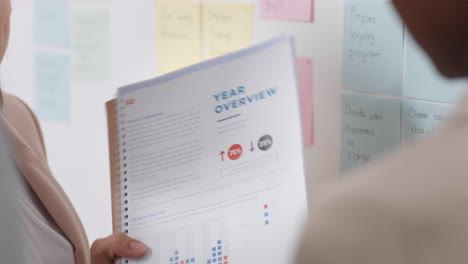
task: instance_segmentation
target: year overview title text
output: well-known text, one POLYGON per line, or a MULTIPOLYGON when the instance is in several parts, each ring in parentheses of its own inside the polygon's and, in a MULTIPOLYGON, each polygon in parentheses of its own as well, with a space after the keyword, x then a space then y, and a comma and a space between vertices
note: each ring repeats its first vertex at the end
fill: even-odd
POLYGON ((232 89, 218 93, 213 96, 218 104, 215 108, 215 112, 219 114, 230 110, 239 108, 246 105, 255 103, 273 97, 277 94, 277 87, 271 88, 248 94, 247 95, 245 87, 240 86, 235 89, 232 89))

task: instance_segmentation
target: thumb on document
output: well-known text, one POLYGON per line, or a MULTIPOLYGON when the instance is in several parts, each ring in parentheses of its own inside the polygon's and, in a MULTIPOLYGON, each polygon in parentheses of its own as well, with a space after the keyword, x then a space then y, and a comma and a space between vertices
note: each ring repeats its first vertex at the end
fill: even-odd
POLYGON ((93 244, 91 248, 91 263, 94 264, 110 263, 114 263, 114 260, 122 257, 127 258, 138 258, 143 256, 149 248, 145 244, 141 242, 131 238, 123 233, 116 233, 105 238, 96 240, 93 244))

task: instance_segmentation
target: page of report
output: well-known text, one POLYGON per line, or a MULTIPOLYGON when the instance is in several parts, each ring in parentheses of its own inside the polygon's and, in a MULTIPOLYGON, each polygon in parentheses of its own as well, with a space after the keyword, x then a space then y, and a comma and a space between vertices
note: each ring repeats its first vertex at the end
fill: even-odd
POLYGON ((307 211, 306 187, 304 169, 302 135, 293 39, 286 36, 277 38, 250 48, 205 62, 150 80, 120 88, 117 100, 118 104, 121 191, 122 199, 122 230, 132 237, 141 240, 150 247, 149 253, 141 260, 124 259, 124 263, 187 264, 256 264, 260 263, 279 264, 293 263, 307 211))

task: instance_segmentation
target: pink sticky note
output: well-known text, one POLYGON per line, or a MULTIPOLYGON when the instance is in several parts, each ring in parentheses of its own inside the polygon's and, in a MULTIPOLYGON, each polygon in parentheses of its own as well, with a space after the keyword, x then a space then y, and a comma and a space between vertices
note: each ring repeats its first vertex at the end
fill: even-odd
POLYGON ((314 0, 261 0, 260 6, 261 12, 261 17, 265 19, 286 20, 301 21, 308 22, 313 21, 314 7, 314 0))
POLYGON ((297 57, 298 71, 298 77, 300 92, 300 99, 302 115, 302 120, 304 140, 304 144, 309 145, 313 144, 314 133, 313 132, 313 69, 312 58, 306 57, 297 57))

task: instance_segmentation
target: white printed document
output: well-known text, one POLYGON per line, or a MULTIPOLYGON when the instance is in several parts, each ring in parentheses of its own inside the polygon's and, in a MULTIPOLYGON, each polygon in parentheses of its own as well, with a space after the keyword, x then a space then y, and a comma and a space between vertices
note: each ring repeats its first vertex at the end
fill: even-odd
POLYGON ((247 49, 208 61, 150 80, 120 88, 118 98, 108 103, 109 129, 112 181, 114 230, 126 232, 130 236, 146 243, 151 249, 148 255, 140 260, 124 260, 125 263, 188 264, 293 264, 307 209, 306 189, 304 173, 302 135, 293 39, 282 37, 247 49))

